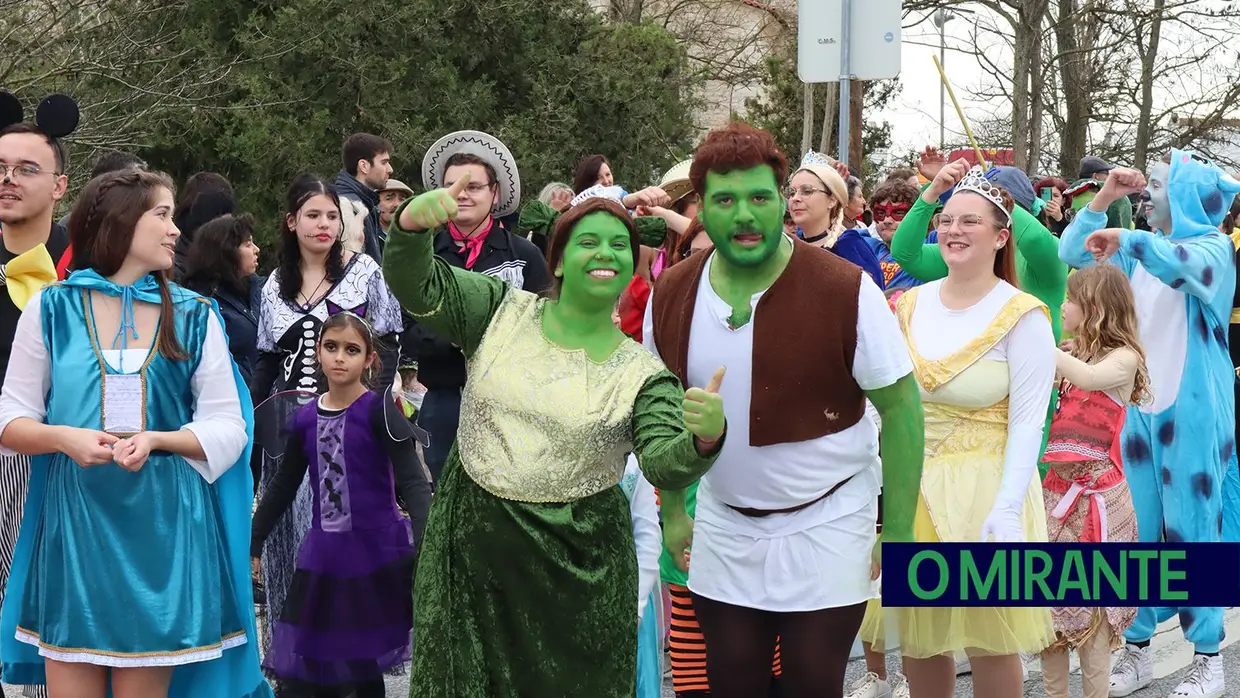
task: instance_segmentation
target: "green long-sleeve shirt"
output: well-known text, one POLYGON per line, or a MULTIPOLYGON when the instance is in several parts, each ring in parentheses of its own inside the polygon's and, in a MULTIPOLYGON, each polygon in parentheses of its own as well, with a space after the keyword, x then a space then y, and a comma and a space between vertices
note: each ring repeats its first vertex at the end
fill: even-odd
MULTIPOLYGON (((1068 268, 1058 257, 1058 239, 1031 214, 1020 207, 1015 207, 1013 214, 1013 235, 1016 246, 1016 270, 1021 289, 1036 297, 1048 306, 1055 340, 1060 341, 1062 332, 1061 307, 1065 299, 1068 268)), ((938 205, 927 203, 919 197, 898 227, 890 246, 892 257, 907 273, 923 282, 944 278, 948 273, 937 243, 925 243, 926 234, 938 205)))

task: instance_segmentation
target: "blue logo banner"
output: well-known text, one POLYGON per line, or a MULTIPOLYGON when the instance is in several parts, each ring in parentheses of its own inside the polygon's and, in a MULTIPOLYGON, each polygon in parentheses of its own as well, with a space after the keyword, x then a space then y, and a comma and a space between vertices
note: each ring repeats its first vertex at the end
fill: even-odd
POLYGON ((1130 543, 1031 543, 1009 544, 987 543, 887 543, 883 545, 883 606, 888 607, 978 606, 983 607, 1121 606, 1152 607, 1240 607, 1240 543, 1188 543, 1166 544, 1130 543))

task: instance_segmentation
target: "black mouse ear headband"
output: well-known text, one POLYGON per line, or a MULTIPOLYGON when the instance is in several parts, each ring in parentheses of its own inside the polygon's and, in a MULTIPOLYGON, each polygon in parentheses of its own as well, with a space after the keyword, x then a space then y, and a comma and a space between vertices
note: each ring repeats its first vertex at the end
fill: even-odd
MULTIPOLYGON (((49 137, 55 139, 63 138, 73 133, 79 123, 80 115, 77 103, 73 98, 62 94, 53 94, 43 99, 38 106, 35 115, 35 126, 49 137)), ((0 91, 0 130, 12 125, 23 122, 25 114, 21 103, 15 95, 6 91, 0 91)))

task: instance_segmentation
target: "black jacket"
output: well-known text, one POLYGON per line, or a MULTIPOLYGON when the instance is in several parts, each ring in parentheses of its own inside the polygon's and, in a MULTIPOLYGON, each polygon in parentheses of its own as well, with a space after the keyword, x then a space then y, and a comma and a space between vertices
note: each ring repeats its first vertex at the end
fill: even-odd
MULTIPOLYGON (((534 244, 522 237, 512 234, 498 220, 489 233, 472 271, 500 277, 514 287, 535 293, 542 293, 551 287, 551 277, 545 257, 534 244)), ((418 360, 418 380, 430 390, 458 389, 464 386, 466 375, 465 359, 460 349, 406 318, 406 330, 402 338, 402 348, 407 358, 418 360)), ((445 227, 435 232, 434 253, 454 267, 465 268, 467 255, 458 248, 449 231, 445 227)))
POLYGON ((258 360, 257 339, 261 291, 266 278, 253 274, 249 279, 248 297, 242 297, 230 289, 218 288, 212 296, 217 301, 224 319, 228 338, 230 353, 237 364, 246 383, 250 383, 258 360))
POLYGON ((360 182, 353 176, 342 170, 338 173, 334 182, 334 186, 339 196, 356 200, 362 203, 369 212, 364 225, 365 244, 364 252, 380 263, 382 259, 382 249, 387 235, 380 225, 379 198, 378 193, 360 182))

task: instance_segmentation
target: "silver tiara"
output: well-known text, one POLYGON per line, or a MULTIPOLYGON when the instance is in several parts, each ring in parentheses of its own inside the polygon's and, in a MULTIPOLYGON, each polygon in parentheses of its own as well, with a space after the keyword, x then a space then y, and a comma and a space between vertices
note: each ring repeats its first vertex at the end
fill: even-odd
POLYGON ((623 197, 624 191, 622 187, 618 186, 607 186, 596 184, 586 189, 574 196, 570 203, 570 207, 575 206, 590 198, 602 198, 614 200, 619 203, 623 203, 623 197))
POLYGON ((996 206, 1006 218, 1008 228, 1012 223, 1012 218, 1010 213, 1004 205, 1002 195, 1002 189, 995 185, 986 178, 984 170, 979 166, 973 166, 956 186, 955 191, 968 191, 982 195, 996 206))
POLYGON ((810 151, 805 154, 801 163, 802 166, 813 165, 820 165, 832 168, 835 166, 835 161, 825 154, 815 151, 810 151))

